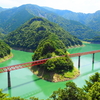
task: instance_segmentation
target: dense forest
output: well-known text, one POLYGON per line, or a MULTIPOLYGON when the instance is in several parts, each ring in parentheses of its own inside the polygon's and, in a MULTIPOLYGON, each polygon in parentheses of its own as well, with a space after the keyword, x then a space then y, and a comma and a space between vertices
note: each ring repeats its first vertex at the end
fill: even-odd
POLYGON ((24 24, 19 28, 7 35, 6 39, 5 37, 5 42, 9 44, 11 47, 15 47, 20 49, 25 50, 27 49, 31 51, 36 49, 40 41, 49 35, 49 33, 53 33, 57 35, 60 40, 64 43, 66 47, 76 46, 78 45, 82 45, 82 42, 77 38, 71 35, 66 31, 61 28, 61 27, 56 24, 49 21, 43 18, 39 17, 36 17, 29 20, 29 21, 24 24))
POLYGON ((6 43, 1 40, 0 41, 0 58, 2 58, 10 54, 11 53, 10 48, 6 43))
POLYGON ((68 78, 69 76, 69 79, 76 78, 77 75, 78 77, 79 73, 78 69, 74 68, 73 62, 71 60, 68 55, 66 50, 66 46, 64 44, 58 37, 58 36, 53 33, 50 33, 48 37, 44 38, 39 44, 36 50, 35 51, 32 59, 35 60, 43 59, 48 58, 52 58, 50 59, 49 59, 43 64, 35 66, 34 65, 31 69, 33 72, 35 74, 43 79, 54 82, 65 81, 63 80, 68 80, 68 78), (67 72, 71 72, 72 73, 71 76, 67 74, 69 73, 67 72), (61 56, 64 55, 66 56, 61 56))
MULTIPOLYGON (((53 92, 52 95, 46 100, 100 100, 100 73, 96 72, 98 73, 93 74, 95 75, 90 76, 89 80, 86 80, 86 83, 83 88, 76 87, 78 86, 73 82, 68 82, 66 83, 66 87, 63 89, 58 89, 58 90, 53 92)), ((15 97, 7 98, 7 94, 2 93, 2 90, 0 90, 0 99, 3 100, 26 100, 28 99, 24 99, 19 97, 15 97)), ((39 99, 35 97, 31 97, 27 100, 42 100, 44 99, 39 99)))
POLYGON ((46 37, 42 40, 40 42, 37 48, 34 53, 33 58, 33 60, 37 60, 42 59, 49 58, 57 56, 60 56, 65 54, 67 49, 63 42, 58 38, 58 36, 53 33, 49 33, 48 37, 46 37))

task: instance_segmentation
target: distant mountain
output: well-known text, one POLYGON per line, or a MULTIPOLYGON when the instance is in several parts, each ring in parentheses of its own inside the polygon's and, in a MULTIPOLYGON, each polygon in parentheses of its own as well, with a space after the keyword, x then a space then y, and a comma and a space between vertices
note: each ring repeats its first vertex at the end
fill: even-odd
POLYGON ((66 47, 76 46, 78 45, 82 45, 82 42, 77 38, 68 33, 67 31, 63 30, 63 28, 62 28, 56 24, 49 21, 43 18, 39 17, 34 17, 36 18, 33 18, 21 26, 21 27, 14 31, 9 34, 8 35, 5 39, 5 42, 10 45, 10 46, 14 48, 18 48, 24 50, 29 50, 31 51, 36 49, 40 41, 43 41, 41 40, 49 36, 49 34, 53 34, 52 33, 58 36, 59 39, 64 43, 66 47))
POLYGON ((89 38, 93 38, 94 36, 98 36, 99 34, 99 33, 94 31, 90 28, 88 28, 88 27, 84 25, 79 22, 71 20, 66 19, 60 16, 54 12, 47 10, 46 8, 40 7, 36 5, 26 4, 28 5, 22 5, 22 6, 10 9, 7 10, 0 13, 0 26, 3 32, 4 33, 8 33, 18 28, 19 27, 31 18, 37 16, 45 18, 52 22, 56 23, 62 27, 64 29, 69 32, 73 35, 79 38, 80 39, 89 38))
POLYGON ((100 10, 94 13, 90 16, 89 15, 85 21, 85 25, 96 31, 99 31, 100 33, 100 10))
POLYGON ((7 9, 0 7, 0 12, 5 11, 7 9))
POLYGON ((63 10, 55 9, 48 7, 44 7, 44 8, 57 14, 63 17, 64 18, 71 20, 77 21, 83 24, 85 24, 85 20, 86 20, 88 16, 89 18, 92 14, 78 13, 68 10, 63 10))
POLYGON ((21 7, 9 9, 0 13, 0 25, 5 32, 7 33, 12 31, 16 29, 23 24, 28 20, 33 17, 35 16, 33 15, 26 10, 21 6, 21 7))
POLYGON ((95 31, 99 31, 100 33, 100 10, 99 10, 94 13, 87 13, 89 14, 82 13, 78 13, 67 10, 60 10, 46 7, 44 7, 44 8, 57 14, 63 17, 64 18, 71 20, 77 21, 81 23, 94 30, 95 31))

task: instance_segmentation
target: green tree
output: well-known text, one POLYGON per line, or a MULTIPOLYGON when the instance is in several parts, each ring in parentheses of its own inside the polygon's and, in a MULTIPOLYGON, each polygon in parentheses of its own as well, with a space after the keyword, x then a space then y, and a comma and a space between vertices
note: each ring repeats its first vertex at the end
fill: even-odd
POLYGON ((30 97, 30 99, 28 100, 39 100, 39 99, 34 97, 30 97))
POLYGON ((72 71, 74 67, 72 62, 70 58, 67 56, 63 57, 57 57, 47 60, 45 64, 44 65, 45 68, 49 71, 55 71, 57 73, 62 73, 66 71, 67 72, 68 71, 72 71))
POLYGON ((83 91, 84 90, 76 86, 77 85, 73 82, 68 82, 67 84, 66 82, 66 87, 63 89, 58 89, 58 91, 54 91, 52 95, 50 97, 51 99, 56 100, 87 100, 86 93, 83 91))
POLYGON ((94 82, 100 82, 100 73, 96 72, 94 75, 90 76, 89 80, 85 80, 86 82, 86 86, 85 84, 83 88, 87 93, 91 87, 96 83, 94 82))
POLYGON ((47 37, 39 43, 39 44, 35 52, 34 53, 36 54, 34 54, 32 59, 35 60, 37 60, 47 58, 51 58, 52 56, 52 59, 48 59, 45 64, 39 65, 37 66, 40 67, 41 67, 41 66, 47 70, 47 71, 51 71, 59 73, 61 73, 65 71, 67 72, 68 71, 72 71, 74 67, 72 62, 70 58, 68 56, 66 52, 66 48, 62 41, 60 40, 59 40, 58 36, 53 33, 50 33, 48 37, 47 37), (66 55, 65 57, 61 55, 66 55), (59 57, 56 57, 57 56, 59 57))
POLYGON ((0 100, 1 100, 5 99, 8 95, 4 93, 3 94, 1 88, 0 90, 0 100))
POLYGON ((88 100, 100 100, 100 82, 95 82, 89 90, 87 94, 88 96, 88 100))
POLYGON ((0 40, 0 58, 4 58, 2 57, 9 55, 11 52, 9 45, 7 45, 4 41, 0 40))
POLYGON ((53 33, 49 33, 48 37, 47 37, 42 40, 41 41, 38 46, 34 53, 33 57, 32 58, 33 60, 37 60, 47 58, 58 56, 63 55, 66 53, 66 48, 64 44, 58 37, 58 36, 53 33))
POLYGON ((9 95, 5 93, 4 92, 3 94, 1 88, 0 90, 0 100, 26 100, 26 99, 18 97, 9 97, 11 98, 7 97, 9 95))

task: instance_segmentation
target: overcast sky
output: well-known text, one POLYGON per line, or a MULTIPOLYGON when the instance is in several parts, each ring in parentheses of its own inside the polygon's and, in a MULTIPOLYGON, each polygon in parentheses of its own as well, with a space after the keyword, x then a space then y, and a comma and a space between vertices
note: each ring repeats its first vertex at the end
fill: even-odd
POLYGON ((0 0, 0 7, 7 8, 17 7, 24 4, 35 4, 41 6, 45 6, 54 8, 59 9, 66 10, 70 10, 76 12, 91 13, 93 13, 97 11, 98 10, 100 10, 100 0, 0 0))

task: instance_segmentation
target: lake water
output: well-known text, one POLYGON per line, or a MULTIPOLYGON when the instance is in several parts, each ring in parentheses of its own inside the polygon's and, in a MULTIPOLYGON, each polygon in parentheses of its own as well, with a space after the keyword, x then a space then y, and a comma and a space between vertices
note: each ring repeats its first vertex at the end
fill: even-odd
MULTIPOLYGON (((59 89, 57 88, 64 88, 67 81, 55 83, 50 82, 43 80, 39 78, 35 75, 27 68, 22 68, 24 69, 15 70, 10 72, 11 78, 11 89, 8 89, 7 78, 7 73, 0 73, 0 89, 3 89, 3 93, 5 93, 9 94, 9 97, 15 96, 19 96, 23 98, 28 98, 33 96, 37 97, 41 99, 45 99, 49 97, 52 93, 54 91, 59 89)), ((70 80, 77 84, 77 86, 82 87, 85 83, 84 79, 85 80, 89 78, 89 76, 93 75, 96 72, 100 72, 100 53, 96 53, 95 56, 95 62, 93 66, 92 61, 92 54, 81 56, 81 61, 80 74, 81 72, 80 76, 73 80, 70 80)), ((32 57, 33 53, 25 52, 16 50, 12 50, 14 57, 2 63, 0 63, 0 67, 3 67, 18 64, 32 61, 32 57)), ((81 47, 73 48, 67 50, 71 53, 88 52, 86 51, 100 50, 100 44, 85 44, 85 46, 81 47)), ((74 66, 78 68, 78 57, 75 57, 71 58, 74 64, 74 66)))

